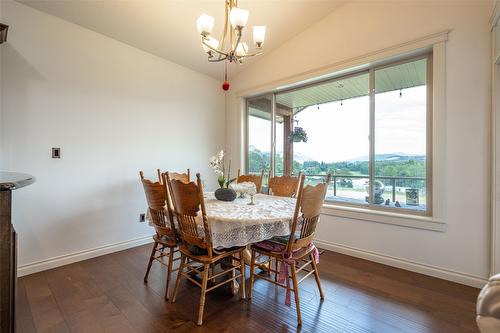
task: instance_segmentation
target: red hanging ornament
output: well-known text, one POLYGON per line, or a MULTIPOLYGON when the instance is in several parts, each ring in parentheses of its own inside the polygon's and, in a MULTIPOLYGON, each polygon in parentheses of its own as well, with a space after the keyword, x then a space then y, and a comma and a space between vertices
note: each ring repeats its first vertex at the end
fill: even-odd
POLYGON ((222 85, 222 88, 224 91, 228 91, 230 88, 230 84, 228 80, 228 74, 227 65, 227 61, 225 61, 224 77, 224 81, 222 85))

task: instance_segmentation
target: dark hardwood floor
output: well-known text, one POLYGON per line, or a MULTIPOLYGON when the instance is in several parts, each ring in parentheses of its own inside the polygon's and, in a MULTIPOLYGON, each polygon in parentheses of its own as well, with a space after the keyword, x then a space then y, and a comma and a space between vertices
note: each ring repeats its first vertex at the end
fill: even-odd
MULTIPOLYGON (((213 291, 207 296, 204 325, 198 328, 194 323, 198 309, 199 289, 184 280, 181 285, 176 304, 171 304, 163 301, 165 269, 157 263, 153 264, 148 285, 143 284, 143 278, 151 245, 147 245, 19 278, 17 302, 17 332, 184 332, 297 332, 295 306, 287 307, 284 303, 284 290, 259 279, 255 282, 254 297, 251 303, 243 302, 236 296, 232 297, 227 286, 213 291)), ((301 284, 300 291, 303 321, 302 332, 477 332, 475 321, 475 301, 479 290, 477 289, 327 251, 321 257, 319 268, 326 299, 321 302, 312 276, 301 284)))

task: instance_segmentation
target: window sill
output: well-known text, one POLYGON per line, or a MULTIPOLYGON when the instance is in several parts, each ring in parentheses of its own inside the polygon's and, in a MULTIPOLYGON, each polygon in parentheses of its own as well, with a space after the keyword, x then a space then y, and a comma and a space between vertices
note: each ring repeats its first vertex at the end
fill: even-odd
POLYGON ((439 219, 432 217, 395 213, 384 211, 378 211, 371 209, 367 209, 356 207, 349 207, 331 204, 324 204, 322 210, 322 214, 332 216, 378 223, 396 225, 405 227, 421 229, 442 232, 446 231, 446 223, 439 219))

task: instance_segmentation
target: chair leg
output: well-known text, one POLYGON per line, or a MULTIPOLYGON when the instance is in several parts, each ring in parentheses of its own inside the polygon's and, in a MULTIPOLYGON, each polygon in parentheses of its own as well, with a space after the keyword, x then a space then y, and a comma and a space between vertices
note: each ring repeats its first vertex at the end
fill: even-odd
POLYGON ((197 325, 200 326, 202 325, 203 319, 204 308, 207 285, 209 273, 210 265, 206 264, 204 266, 202 284, 200 299, 199 305, 199 309, 197 325))
POLYGON ((171 302, 174 303, 175 303, 177 292, 180 281, 184 267, 185 262, 186 258, 182 253, 181 256, 181 260, 178 272, 177 273, 176 283, 175 284, 171 302))
POLYGON ((156 255, 157 247, 158 243, 156 242, 155 242, 152 250, 151 253, 148 264, 146 272, 144 278, 144 283, 147 283, 148 279, 148 277, 154 258, 153 260, 155 253, 156 255))
POLYGON ((301 326, 302 324, 301 314, 300 309, 299 292, 297 280, 296 270, 295 261, 291 266, 292 275, 293 285, 295 300, 297 314, 298 326, 301 326))
POLYGON ((275 276, 274 274, 275 282, 279 281, 278 280, 278 271, 279 273, 278 269, 279 263, 278 258, 274 258, 275 262, 275 276))
POLYGON ((320 299, 323 300, 324 298, 324 294, 321 285, 319 273, 313 254, 310 254, 310 256, 312 268, 314 270, 314 274, 315 278, 319 291, 320 295, 320 299))
MULTIPOLYGON (((235 279, 234 279, 236 275, 236 270, 234 267, 231 271, 231 278, 233 278, 232 282, 230 283, 231 291, 233 295, 236 295, 237 291, 237 283, 235 279)), ((232 266, 234 266, 234 261, 231 257, 230 261, 229 261, 232 266)))
POLYGON ((252 298, 253 287, 254 279, 255 260, 255 250, 252 249, 251 253, 250 268, 250 278, 248 295, 248 299, 251 300, 252 298))
POLYGON ((240 280, 241 278, 240 284, 241 294, 241 298, 243 301, 246 297, 245 283, 246 277, 246 270, 245 261, 243 257, 243 253, 241 251, 240 256, 240 271, 241 275, 240 280))
POLYGON ((167 302, 168 300, 168 292, 170 281, 173 263, 174 248, 170 247, 169 249, 168 256, 168 264, 167 269, 166 284, 165 295, 164 297, 167 302))
POLYGON ((272 262, 272 257, 270 256, 268 256, 266 261, 267 263, 265 264, 267 268, 266 273, 267 276, 271 276, 272 262))

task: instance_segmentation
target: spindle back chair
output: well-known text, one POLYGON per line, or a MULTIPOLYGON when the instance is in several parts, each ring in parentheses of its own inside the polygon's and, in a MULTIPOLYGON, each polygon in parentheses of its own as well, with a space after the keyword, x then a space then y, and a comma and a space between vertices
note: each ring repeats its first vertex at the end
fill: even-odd
POLYGON ((251 246, 250 283, 248 299, 252 299, 252 291, 255 278, 262 279, 277 285, 286 289, 288 303, 290 293, 294 292, 297 315, 297 320, 299 327, 302 323, 298 284, 312 274, 314 274, 321 300, 324 296, 317 266, 317 261, 319 257, 319 252, 314 246, 312 242, 319 219, 321 210, 330 180, 331 176, 327 175, 325 182, 320 183, 314 186, 308 185, 304 187, 305 176, 301 175, 299 179, 297 200, 292 223, 290 237, 284 242, 280 239, 274 239, 267 241, 257 243, 251 246), (256 257, 265 255, 274 258, 276 264, 274 269, 269 267, 268 271, 275 274, 274 280, 264 275, 258 275, 254 271, 257 264, 256 257), (310 265, 310 270, 306 270, 307 274, 299 280, 297 278, 297 273, 303 270, 310 265), (278 264, 284 265, 284 268, 278 269, 278 264), (286 272, 285 276, 279 276, 281 272, 286 272), (293 288, 289 285, 292 280, 293 288), (290 269, 291 275, 288 274, 290 269))
POLYGON ((245 300, 245 265, 243 257, 244 247, 240 247, 228 249, 214 249, 212 245, 210 227, 208 223, 200 173, 196 174, 196 182, 187 183, 171 178, 167 171, 164 175, 164 181, 168 186, 170 192, 182 242, 179 248, 181 255, 181 261, 173 293, 172 302, 175 302, 181 277, 185 277, 196 285, 201 288, 197 325, 202 325, 206 293, 225 284, 236 281, 240 277, 241 298, 245 300), (214 266, 222 261, 226 264, 223 271, 214 274, 214 266), (214 281, 219 277, 225 277, 231 274, 221 282, 207 288, 208 280, 214 281), (201 281, 193 279, 192 274, 201 275, 201 281), (236 275, 236 269, 240 270, 240 274, 236 275), (192 251, 193 247, 197 249, 196 253, 192 251))

